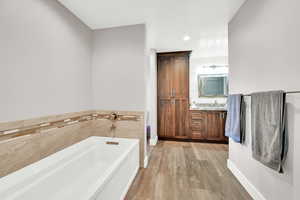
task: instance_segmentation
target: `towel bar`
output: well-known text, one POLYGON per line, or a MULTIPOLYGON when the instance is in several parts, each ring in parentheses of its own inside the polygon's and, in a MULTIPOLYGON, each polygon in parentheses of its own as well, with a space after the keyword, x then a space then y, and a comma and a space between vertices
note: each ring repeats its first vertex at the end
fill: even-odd
MULTIPOLYGON (((285 92, 285 94, 300 94, 300 91, 287 91, 289 92, 285 92)), ((251 96, 251 94, 244 94, 246 95, 242 95, 245 96, 251 96)))

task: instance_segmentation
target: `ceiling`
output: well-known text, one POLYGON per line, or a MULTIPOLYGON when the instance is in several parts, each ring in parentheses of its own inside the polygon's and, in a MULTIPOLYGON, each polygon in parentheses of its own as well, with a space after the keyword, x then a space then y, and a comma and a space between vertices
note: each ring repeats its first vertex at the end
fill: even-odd
POLYGON ((159 51, 180 50, 194 50, 194 57, 210 57, 227 56, 227 29, 228 23, 243 3, 246 0, 83 0, 57 0, 60 2, 92 29, 98 29, 144 23, 147 24, 147 37, 148 47, 156 49, 159 51))

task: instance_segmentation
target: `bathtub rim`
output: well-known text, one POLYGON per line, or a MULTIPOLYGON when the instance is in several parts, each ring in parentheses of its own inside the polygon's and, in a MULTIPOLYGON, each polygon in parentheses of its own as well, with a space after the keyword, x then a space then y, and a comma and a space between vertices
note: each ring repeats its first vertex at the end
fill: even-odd
MULTIPOLYGON (((101 178, 98 178, 98 179, 94 185, 93 184, 94 187, 88 189, 86 198, 89 199, 94 199, 97 195, 98 194, 102 192, 105 186, 111 179, 114 175, 114 172, 118 170, 121 166, 121 163, 129 156, 131 151, 136 147, 138 148, 138 155, 139 153, 139 141, 138 139, 127 139, 129 140, 135 140, 135 142, 129 146, 131 147, 122 153, 122 157, 121 155, 113 164, 113 167, 111 167, 105 172, 105 176, 101 178)), ((139 168, 139 164, 135 172, 135 175, 131 181, 132 182, 135 177, 137 173, 139 168)), ((109 140, 106 141, 111 141, 112 139, 112 138, 107 137, 103 137, 109 140)), ((114 141, 114 139, 126 139, 128 138, 113 138, 114 141)), ((139 154, 138 156, 138 162, 139 160, 139 154)))
MULTIPOLYGON (((11 195, 12 197, 17 196, 24 191, 28 190, 33 186, 41 179, 50 175, 57 170, 61 169, 61 168, 80 156, 92 150, 96 142, 104 142, 113 140, 116 141, 129 141, 133 144, 128 145, 130 147, 125 149, 117 159, 112 162, 108 170, 104 171, 103 176, 98 177, 93 185, 87 190, 87 194, 84 196, 88 199, 91 199, 95 196, 102 191, 105 185, 110 179, 113 175, 113 172, 117 170, 120 165, 126 158, 133 149, 135 147, 139 148, 139 139, 123 138, 116 138, 96 136, 92 136, 88 138, 63 149, 40 160, 31 164, 12 173, 0 178, 0 194, 5 194, 11 190, 14 194, 11 195), (24 187, 24 183, 32 178, 36 180, 24 187), (51 167, 60 162, 66 162, 60 166, 58 166, 51 170, 51 167), (63 160, 70 156, 74 156, 69 160, 65 161, 63 160), (15 187, 20 187, 22 190, 15 190, 14 192, 15 187), (85 151, 81 152, 83 147, 88 147, 85 151), (38 176, 35 178, 33 177, 38 176)), ((9 194, 8 198, 11 198, 9 194)))

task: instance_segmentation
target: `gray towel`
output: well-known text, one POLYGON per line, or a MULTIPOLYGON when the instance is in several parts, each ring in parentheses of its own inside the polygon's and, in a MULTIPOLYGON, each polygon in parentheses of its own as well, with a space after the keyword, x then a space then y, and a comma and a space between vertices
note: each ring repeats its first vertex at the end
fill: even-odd
POLYGON ((255 93, 251 95, 251 110, 252 129, 251 127, 252 135, 252 153, 254 158, 263 164, 281 173, 282 172, 282 166, 286 158, 288 145, 287 144, 287 136, 285 130, 285 112, 286 108, 285 97, 285 93, 282 91, 271 91, 267 92, 255 93))
POLYGON ((245 97, 242 97, 241 104, 241 109, 240 118, 241 118, 240 124, 241 138, 241 142, 239 143, 243 144, 245 143, 246 133, 246 112, 247 106, 245 101, 245 97))
POLYGON ((245 110, 245 105, 242 94, 237 94, 235 95, 229 95, 228 99, 227 100, 227 116, 225 130, 225 135, 230 138, 234 141, 239 143, 243 143, 244 142, 245 134, 244 128, 245 122, 244 123, 245 118, 245 114, 244 116, 245 110))

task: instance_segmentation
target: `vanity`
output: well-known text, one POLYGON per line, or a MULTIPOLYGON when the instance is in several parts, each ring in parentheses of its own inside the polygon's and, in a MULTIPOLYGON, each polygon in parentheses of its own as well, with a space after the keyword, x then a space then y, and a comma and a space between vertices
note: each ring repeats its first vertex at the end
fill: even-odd
POLYGON ((197 98, 194 97, 195 101, 192 101, 189 113, 190 113, 190 137, 195 140, 200 140, 210 142, 216 142, 227 143, 228 139, 225 135, 225 128, 227 111, 226 110, 226 100, 228 93, 228 87, 227 74, 226 73, 222 74, 197 74, 197 83, 198 91, 197 98), (202 103, 199 103, 195 100, 202 101, 202 103))
POLYGON ((211 142, 224 142, 224 143, 228 142, 228 139, 229 138, 225 137, 225 133, 226 111, 224 110, 205 110, 191 109, 190 112, 190 135, 191 139, 200 140, 211 142))

